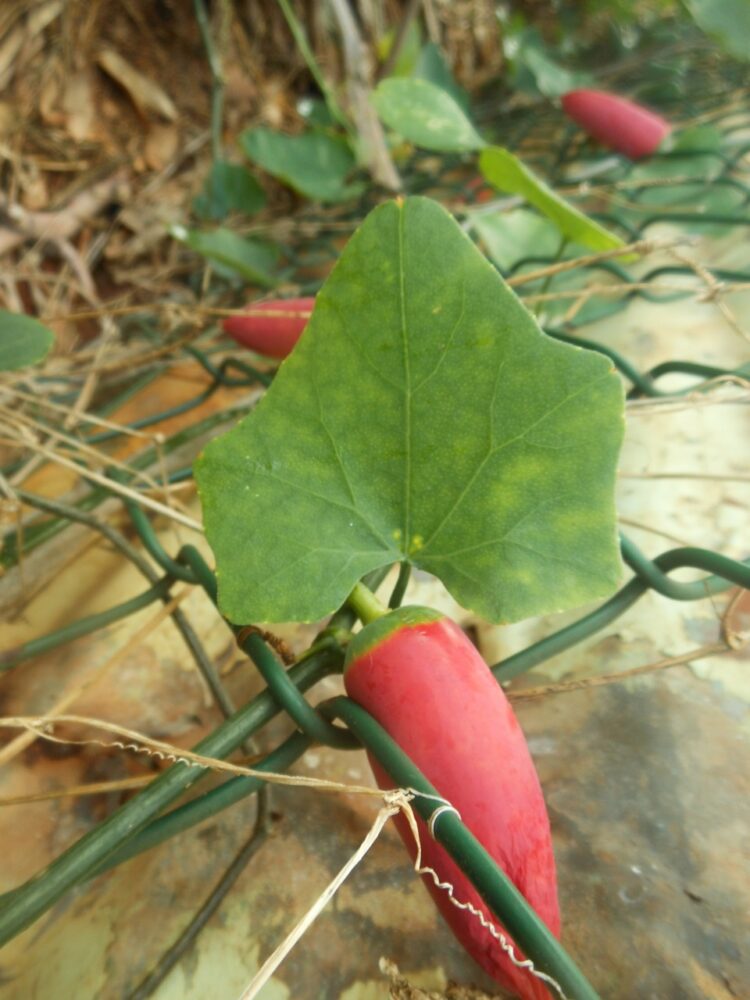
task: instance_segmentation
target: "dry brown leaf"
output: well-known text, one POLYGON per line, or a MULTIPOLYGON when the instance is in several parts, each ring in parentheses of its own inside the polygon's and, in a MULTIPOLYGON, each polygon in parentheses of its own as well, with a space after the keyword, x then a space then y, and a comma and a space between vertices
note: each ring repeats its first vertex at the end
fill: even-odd
POLYGON ((104 49, 97 54, 97 63, 109 76, 125 90, 138 109, 143 112, 151 111, 156 113, 173 123, 178 117, 177 109, 172 100, 159 85, 145 76, 113 49, 104 49))
POLYGON ((179 139, 179 133, 177 127, 171 124, 167 125, 157 124, 150 128, 146 137, 143 153, 147 166, 153 170, 162 170, 174 157, 177 151, 179 139))
POLYGON ((29 172, 28 176, 22 179, 21 185, 23 192, 23 196, 22 200, 24 208, 30 211, 36 211, 43 210, 49 203, 50 198, 46 175, 36 170, 29 172))
POLYGON ((66 81, 61 103, 65 116, 65 129, 74 141, 78 142, 96 137, 94 125, 96 112, 93 83, 90 73, 85 69, 70 76, 66 81))
POLYGON ((38 100, 38 110, 43 123, 52 126, 65 126, 65 115, 59 106, 59 98, 64 86, 65 72, 61 57, 52 55, 47 61, 43 73, 41 87, 38 100))
POLYGON ((24 22, 8 32, 0 48, 0 88, 7 86, 19 68, 24 69, 28 60, 38 53, 42 45, 42 40, 37 38, 51 22, 57 18, 63 9, 62 0, 48 0, 48 2, 40 5, 30 11, 24 22), (38 40, 36 45, 28 46, 38 40))
POLYGON ((70 239, 87 222, 102 210, 114 197, 126 198, 124 172, 119 172, 79 193, 61 210, 50 212, 27 212, 21 206, 0 202, 0 206, 12 219, 16 229, 0 229, 0 256, 28 240, 46 240, 57 241, 70 239))
POLYGON ((64 5, 62 0, 48 0, 48 2, 40 5, 31 11, 28 15, 28 33, 32 36, 39 34, 62 13, 64 5))

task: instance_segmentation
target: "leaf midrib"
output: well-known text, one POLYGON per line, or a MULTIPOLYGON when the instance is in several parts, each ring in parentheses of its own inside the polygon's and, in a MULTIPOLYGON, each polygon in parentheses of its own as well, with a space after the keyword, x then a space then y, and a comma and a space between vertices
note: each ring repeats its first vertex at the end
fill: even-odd
POLYGON ((406 317, 404 244, 404 226, 405 208, 403 203, 398 205, 398 241, 399 283, 402 343, 404 370, 404 382, 406 398, 405 415, 405 460, 406 464, 404 480, 404 518, 402 538, 402 550, 405 556, 409 554, 411 546, 411 489, 412 467, 411 455, 412 437, 412 395, 406 317))

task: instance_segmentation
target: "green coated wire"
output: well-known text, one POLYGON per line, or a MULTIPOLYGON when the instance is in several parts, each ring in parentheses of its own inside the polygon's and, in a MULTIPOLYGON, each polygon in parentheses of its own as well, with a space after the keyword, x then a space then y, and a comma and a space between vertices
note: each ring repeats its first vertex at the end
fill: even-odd
MULTIPOLYGON (((667 221, 675 223, 704 224, 714 224, 724 226, 730 229, 739 226, 750 226, 750 216, 731 215, 715 212, 678 212, 673 210, 665 213, 654 213, 640 222, 641 233, 653 225, 667 221)), ((660 297, 658 301, 666 301, 666 297, 660 297)))
POLYGON ((334 725, 324 718, 306 700, 298 687, 284 669, 278 659, 256 631, 240 630, 239 642, 244 652, 252 659, 266 683, 270 692, 279 706, 283 708, 305 735, 316 742, 340 749, 356 749, 359 744, 347 731, 334 725))
POLYGON ((215 606, 218 606, 218 591, 216 577, 197 548, 189 543, 181 547, 178 557, 180 561, 185 563, 192 571, 196 580, 200 584, 215 606))
MULTIPOLYGON (((445 811, 435 826, 435 837, 469 878, 492 912, 496 914, 511 937, 538 970, 552 977, 568 997, 578 1000, 599 1000, 598 995, 579 968, 510 880, 454 812, 445 811)), ((362 708, 348 698, 339 697, 323 706, 331 715, 340 717, 392 778, 396 786, 418 791, 412 803, 425 822, 429 822, 436 809, 435 798, 441 799, 439 793, 381 726, 362 708)))
POLYGON ((187 345, 184 349, 186 353, 195 359, 213 378, 219 384, 229 387, 241 387, 257 382, 267 387, 271 385, 275 372, 264 372, 236 358, 232 357, 223 360, 218 367, 212 363, 205 352, 201 351, 193 345, 187 345), (243 378, 229 378, 226 373, 231 367, 243 372, 243 378))
POLYGON ((210 386, 198 395, 189 400, 154 414, 130 422, 119 428, 115 428, 90 434, 86 438, 86 443, 90 445, 98 445, 122 436, 129 431, 142 430, 195 409, 207 401, 217 390, 221 384, 217 382, 213 382, 210 386))
POLYGON ((636 398, 641 395, 653 398, 675 398, 707 388, 711 380, 721 377, 743 374, 742 369, 728 369, 679 360, 663 363, 646 372, 640 372, 620 353, 607 345, 585 338, 568 334, 553 328, 545 328, 545 333, 554 339, 600 353, 612 360, 616 367, 634 385, 628 398, 636 398), (683 374, 696 376, 706 380, 705 384, 692 385, 680 390, 664 391, 655 386, 655 381, 664 374, 683 374))
MULTIPOLYGON (((34 495, 25 490, 16 488, 16 495, 26 503, 56 515, 69 518, 98 532, 120 551, 141 573, 152 584, 158 583, 159 577, 146 558, 129 543, 119 531, 103 521, 98 520, 92 515, 84 513, 60 501, 34 495)), ((211 661, 187 616, 180 607, 174 607, 171 612, 171 618, 180 633, 198 668, 226 717, 233 714, 235 709, 230 697, 226 692, 211 661)), ((169 592, 162 598, 165 603, 169 602, 169 592)))
POLYGON ((221 386, 232 387, 249 386, 256 382, 268 387, 273 377, 258 370, 235 358, 227 358, 219 366, 215 366, 208 358, 206 354, 193 346, 187 345, 182 349, 197 361, 212 377, 212 383, 200 393, 191 399, 158 412, 124 424, 122 429, 112 429, 91 434, 86 437, 86 442, 93 445, 103 443, 121 436, 128 431, 141 430, 183 414, 199 407, 214 395, 221 386), (243 378, 228 378, 225 373, 233 367, 245 373, 243 378))
MULTIPOLYGON (((750 586, 750 561, 740 563, 706 550, 686 547, 669 551, 658 556, 648 568, 648 580, 638 575, 600 607, 569 625, 496 664, 491 668, 497 680, 503 683, 587 639, 627 611, 652 586, 663 591, 676 587, 680 600, 698 599, 724 591, 734 584, 746 587, 750 586), (667 579, 662 581, 663 572, 682 567, 694 567, 715 571, 723 575, 713 575, 688 583, 681 583, 667 579)), ((629 540, 625 548, 628 556, 635 559, 638 550, 629 540)), ((648 561, 642 554, 638 553, 638 559, 648 561)), ((645 572, 647 568, 643 561, 642 566, 645 572)))
MULTIPOLYGON (((179 561, 171 558, 161 544, 143 508, 139 505, 129 496, 123 495, 122 500, 134 526, 145 548, 157 564, 171 576, 182 581, 194 584, 197 582, 194 572, 179 561)), ((111 468, 107 470, 108 476, 122 485, 128 482, 128 477, 121 469, 111 468)))
MULTIPOLYGON (((666 374, 681 374, 694 375, 707 380, 711 380, 725 376, 742 376, 747 377, 750 373, 747 366, 731 369, 727 369, 709 365, 684 361, 667 361, 656 365, 646 373, 650 379, 655 380, 666 374)), ((679 393, 666 393, 663 395, 679 395, 679 393)))
MULTIPOLYGON (((173 580, 178 579, 192 584, 201 583, 210 599, 215 603, 216 595, 216 579, 194 546, 183 546, 176 561, 170 558, 161 545, 144 511, 131 498, 123 496, 125 506, 145 547, 154 560, 165 569, 167 578, 173 580), (187 559, 191 565, 184 565, 187 559)), ((214 665, 205 655, 201 655, 198 660, 199 669, 212 695, 226 717, 233 715, 235 711, 234 703, 225 688, 214 665)), ((119 470, 109 470, 109 476, 121 483, 127 479, 119 470)))
MULTIPOLYGON (((240 405, 215 412, 175 434, 161 445, 162 456, 167 455, 220 426, 246 414, 248 410, 248 405, 240 405)), ((31 525, 24 531, 24 553, 28 555, 35 548, 54 537, 69 525, 63 518, 51 518, 40 523, 31 525)), ((74 505, 85 512, 95 508, 113 493, 102 486, 95 486, 74 505)), ((0 553, 0 564, 9 567, 18 561, 17 538, 15 531, 10 531, 5 535, 0 553)), ((148 468, 159 460, 159 453, 156 446, 151 446, 129 459, 131 467, 138 471, 148 468)))
MULTIPOLYGON (((76 884, 86 879, 180 795, 208 773, 205 768, 176 763, 109 817, 82 837, 42 871, 18 888, 0 897, 0 947, 40 917, 76 884)), ((198 743, 193 751, 204 756, 224 758, 275 716, 280 711, 269 691, 264 691, 198 743)), ((302 662, 290 671, 293 681, 303 690, 340 667, 340 660, 327 651, 302 662)))
POLYGON ((621 535, 621 549, 624 560, 650 587, 662 595, 677 601, 692 601, 723 590, 732 583, 750 590, 750 565, 736 561, 712 551, 696 547, 687 547, 664 553, 653 561, 646 557, 627 536, 621 535), (687 566, 708 571, 714 575, 697 581, 682 582, 671 579, 660 567, 669 567, 672 563, 676 566, 687 566))
MULTIPOLYGON (((112 855, 119 850, 172 802, 208 772, 204 769, 176 763, 111 816, 86 834, 46 868, 20 887, 0 897, 0 946, 22 931, 53 905, 74 885, 89 878, 112 855)), ((196 745, 193 751, 205 756, 225 757, 272 719, 280 711, 269 690, 265 690, 196 745)), ((334 643, 305 658, 289 669, 289 678, 301 692, 332 673, 339 672, 343 665, 343 652, 334 643)), ((342 607, 331 619, 328 631, 350 628, 355 616, 349 607, 342 607)), ((186 555, 198 576, 209 571, 198 551, 186 546, 186 555)), ((364 582, 375 589, 387 574, 387 567, 367 575, 364 582)), ((213 599, 217 594, 213 576, 213 599)))
MULTIPOLYGON (((108 857, 88 878, 93 878, 150 849, 208 819, 215 818, 218 813, 258 791, 265 783, 261 778, 250 776, 238 776, 229 780, 152 821, 136 836, 127 842, 125 846, 108 857)), ((302 733, 295 732, 261 761, 252 765, 254 771, 285 772, 305 751, 311 744, 311 739, 302 733)))
POLYGON ((0 653, 0 671, 7 671, 32 658, 41 655, 72 641, 119 621, 159 600, 168 599, 170 587, 175 583, 170 576, 165 576, 155 584, 139 595, 104 611, 88 616, 38 638, 0 653))

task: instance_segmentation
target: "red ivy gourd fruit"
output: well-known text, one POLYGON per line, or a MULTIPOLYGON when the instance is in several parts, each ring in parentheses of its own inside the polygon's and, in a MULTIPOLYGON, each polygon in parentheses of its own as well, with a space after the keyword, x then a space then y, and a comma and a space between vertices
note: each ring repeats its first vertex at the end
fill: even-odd
MULTIPOLYGON (((352 640, 347 655, 344 678, 348 696, 372 714, 438 790, 459 812, 464 822, 556 936, 560 926, 554 859, 549 824, 541 788, 523 733, 507 699, 482 657, 457 625, 438 612, 422 607, 403 607, 371 622, 352 640)), ((446 891, 438 888, 428 874, 423 877, 437 906, 462 945, 494 979, 526 1000, 549 1000, 550 993, 535 975, 514 965, 498 941, 480 923, 476 916, 453 905, 446 891)), ((433 868, 441 882, 451 883, 457 901, 474 905, 502 931, 473 885, 447 853, 429 834, 425 823, 418 817, 423 866, 433 868)), ((414 859, 416 852, 413 834, 403 816, 395 817, 401 836, 414 859)), ((373 757, 369 759, 380 788, 393 788, 393 782, 373 757)))
POLYGON ((283 358, 288 356, 298 341, 312 313, 315 301, 314 296, 282 300, 275 300, 256 303, 249 306, 244 315, 233 316, 223 322, 223 330, 242 345, 268 357, 283 358))
POLYGON ((588 134, 606 146, 632 159, 639 159, 654 153, 671 130, 670 124, 660 116, 629 100, 601 91, 582 89, 569 92, 561 97, 564 112, 584 129, 588 134))

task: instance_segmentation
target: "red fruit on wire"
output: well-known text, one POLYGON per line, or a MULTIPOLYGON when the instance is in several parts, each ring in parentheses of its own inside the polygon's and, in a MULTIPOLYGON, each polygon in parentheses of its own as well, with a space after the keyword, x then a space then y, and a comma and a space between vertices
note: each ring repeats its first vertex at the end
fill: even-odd
MULTIPOLYGON (((347 694, 374 716, 441 794, 458 810, 462 819, 555 935, 559 936, 560 924, 554 859, 548 818, 539 782, 523 733, 506 697, 479 653, 455 622, 427 608, 404 607, 375 620, 355 636, 348 651, 344 677, 347 694)), ((491 976, 526 1000, 549 1000, 550 994, 542 982, 529 971, 518 968, 476 916, 453 905, 446 891, 437 887, 429 875, 422 876, 442 914, 463 946, 491 976)), ((426 824, 418 817, 423 867, 433 868, 441 882, 452 884, 456 901, 474 905, 502 932, 502 927, 449 854, 430 836, 426 824)), ((413 859, 416 854, 414 837, 404 817, 394 820, 413 859)), ((371 766, 380 788, 393 788, 393 782, 371 755, 371 766)))
POLYGON ((653 154, 671 130, 670 124, 660 116, 627 99, 596 90, 581 89, 569 92, 561 98, 564 112, 584 129, 588 134, 609 148, 622 153, 632 159, 638 159, 653 154))
POLYGON ((301 298, 260 302, 250 305, 244 314, 228 318, 223 323, 223 330, 241 344, 261 354, 276 358, 285 358, 292 350, 299 339, 312 313, 315 301, 314 297, 301 298))

